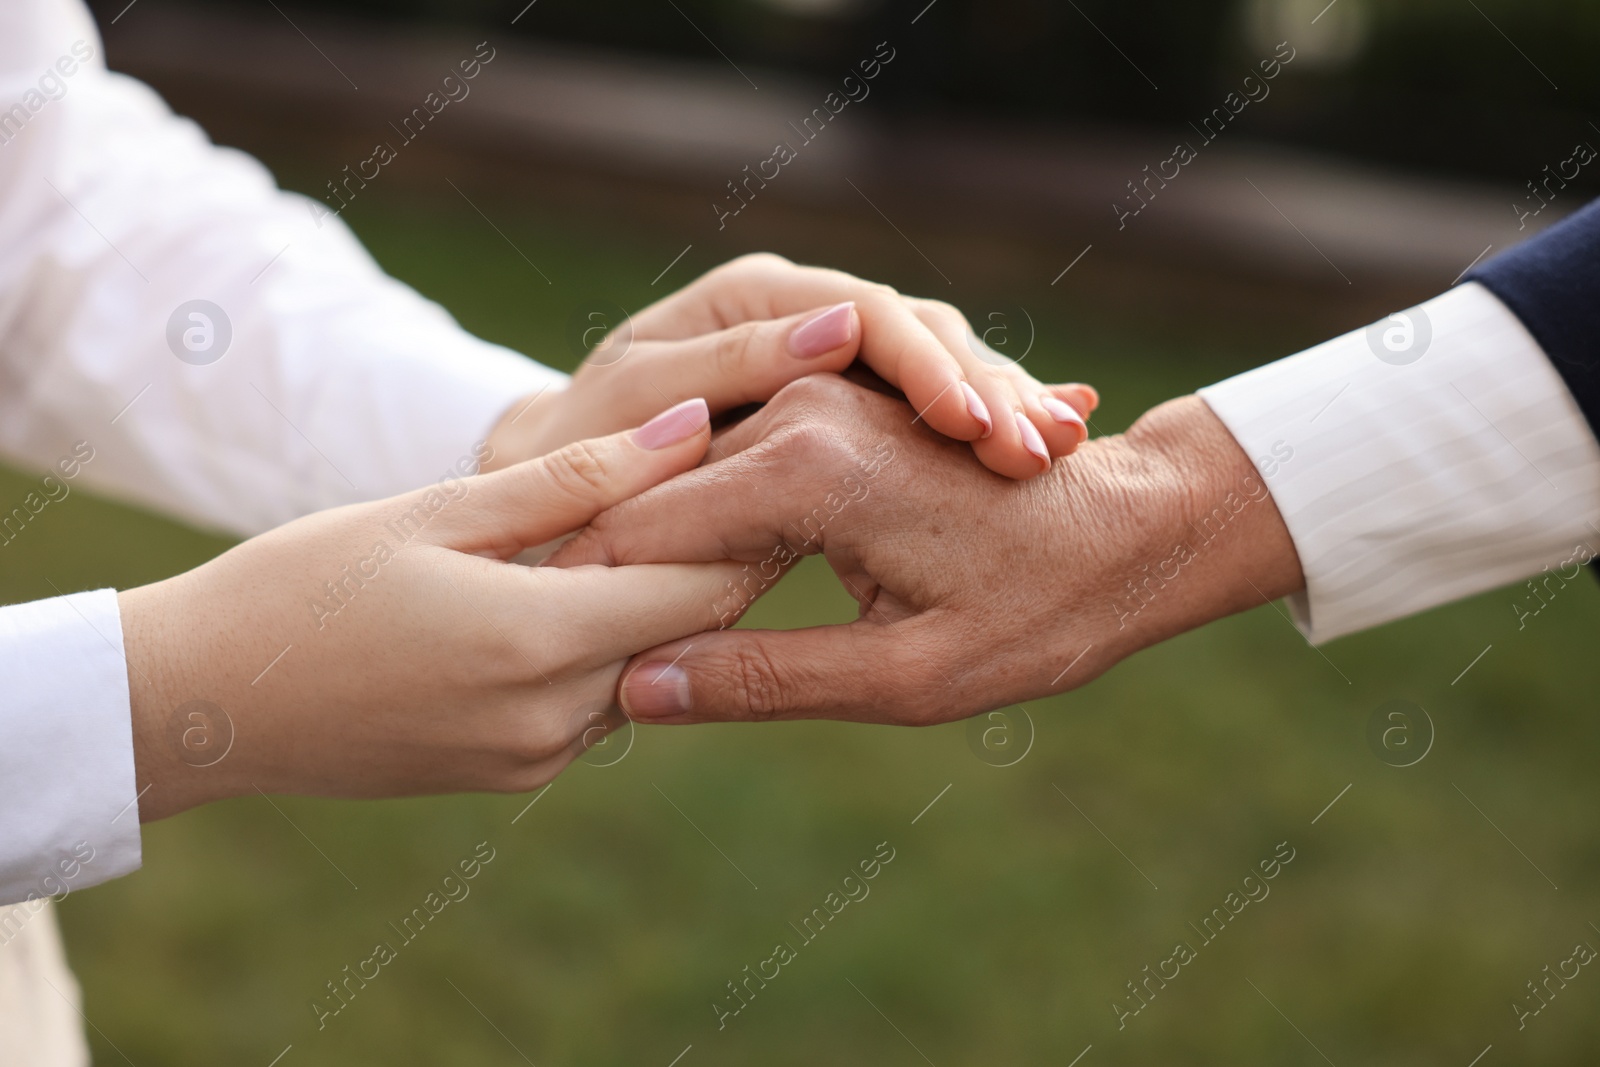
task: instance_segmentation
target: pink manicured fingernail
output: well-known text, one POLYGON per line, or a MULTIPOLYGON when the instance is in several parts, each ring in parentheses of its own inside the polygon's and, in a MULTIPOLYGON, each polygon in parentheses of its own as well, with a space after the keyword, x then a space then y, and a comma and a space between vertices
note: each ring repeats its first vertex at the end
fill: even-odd
POLYGON ((658 450, 684 441, 698 433, 709 424, 709 408, 704 398, 695 398, 680 403, 659 414, 634 431, 631 439, 634 444, 646 450, 658 450))
POLYGON ((840 348, 850 340, 854 332, 854 301, 849 301, 834 306, 817 314, 798 325, 790 334, 788 343, 791 354, 797 358, 808 359, 815 358, 840 348))
POLYGON ((993 425, 991 417, 986 405, 974 389, 967 382, 963 381, 958 384, 965 397, 969 412, 983 427, 982 438, 987 439, 993 432, 993 425))
POLYGON ((688 676, 683 669, 673 664, 645 663, 634 669, 624 680, 620 689, 620 703, 625 712, 635 718, 663 717, 683 713, 691 708, 691 692, 688 676))
POLYGON ((1015 415, 1018 427, 1024 444, 1028 451, 1043 461, 1048 466, 1050 462, 1050 456, 1040 433, 1023 412, 1017 411, 1015 415))
POLYGON ((1084 425, 1084 420, 1075 409, 1066 403, 1052 396, 1041 396, 1039 400, 1040 404, 1055 421, 1065 424, 1084 425))
POLYGON ((1078 441, 1079 445, 1088 438, 1088 430, 1084 420, 1073 407, 1052 396, 1040 396, 1039 402, 1046 412, 1058 423, 1073 426, 1079 431, 1078 441))

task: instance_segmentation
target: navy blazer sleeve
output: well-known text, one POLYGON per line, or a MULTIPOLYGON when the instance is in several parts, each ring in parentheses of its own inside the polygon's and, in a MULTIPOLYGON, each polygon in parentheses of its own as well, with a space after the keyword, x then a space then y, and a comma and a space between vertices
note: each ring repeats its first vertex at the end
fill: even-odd
POLYGON ((1468 277, 1484 285, 1518 317, 1558 369, 1596 436, 1600 439, 1600 199, 1558 224, 1476 268, 1468 277))

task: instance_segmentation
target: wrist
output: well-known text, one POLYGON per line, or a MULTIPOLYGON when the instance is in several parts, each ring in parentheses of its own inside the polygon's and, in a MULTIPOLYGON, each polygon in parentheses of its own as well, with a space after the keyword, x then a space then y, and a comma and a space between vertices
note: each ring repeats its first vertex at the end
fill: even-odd
POLYGON ((181 603, 180 577, 117 593, 128 673, 131 723, 140 821, 153 821, 238 792, 229 779, 230 766, 221 759, 233 747, 233 723, 223 708, 203 698, 210 689, 198 681, 207 643, 186 630, 185 621, 194 619, 181 603))
POLYGON ((1115 580, 1110 621, 1130 653, 1220 618, 1301 590, 1304 586, 1297 553, 1263 477, 1223 424, 1199 397, 1189 396, 1166 402, 1143 415, 1118 441, 1141 473, 1142 497, 1131 505, 1144 512, 1139 537, 1128 540, 1133 549, 1115 580))

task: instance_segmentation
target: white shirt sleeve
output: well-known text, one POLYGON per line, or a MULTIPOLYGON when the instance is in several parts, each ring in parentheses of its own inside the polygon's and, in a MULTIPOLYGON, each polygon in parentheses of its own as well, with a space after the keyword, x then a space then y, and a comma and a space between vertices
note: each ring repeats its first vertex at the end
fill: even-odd
POLYGON ((1404 313, 1202 390, 1200 394, 1259 467, 1298 551, 1307 586, 1289 602, 1296 623, 1311 642, 1319 643, 1560 567, 1565 580, 1600 551, 1600 446, 1557 371, 1519 320, 1483 286, 1470 282, 1404 313))
POLYGON ((139 866, 141 856, 126 668, 115 592, 104 590, 0 608, 0 677, 5 680, 4 704, 0 708, 0 905, 56 896, 130 872, 139 866))
MULTIPOLYGON (((279 192, 265 167, 241 153, 214 147, 194 124, 174 116, 150 88, 105 69, 99 35, 80 2, 9 0, 0 6, 0 456, 22 467, 51 472, 27 501, 0 501, 0 548, 70 481, 212 528, 247 535, 326 507, 399 493, 476 464, 476 446, 517 398, 566 382, 566 376, 466 333, 438 306, 382 273, 343 223, 305 198, 279 192)), ((95 852, 73 887, 124 874, 139 864, 137 806, 113 818, 135 795, 128 693, 115 596, 104 591, 0 610, 0 903, 38 891, 80 841, 95 852)))
POLYGON ((81 439, 97 452, 82 474, 82 484, 209 527, 248 535, 329 506, 387 496, 436 479, 472 450, 517 397, 565 381, 565 376, 464 332, 443 309, 383 273, 340 220, 308 199, 279 191, 265 168, 243 153, 213 147, 194 123, 175 117, 148 86, 105 70, 93 24, 80 6, 27 0, 0 14, 0 107, 19 100, 25 116, 0 122, 0 454, 30 467, 47 468, 81 439), (50 72, 57 99, 38 92, 42 72, 50 72))

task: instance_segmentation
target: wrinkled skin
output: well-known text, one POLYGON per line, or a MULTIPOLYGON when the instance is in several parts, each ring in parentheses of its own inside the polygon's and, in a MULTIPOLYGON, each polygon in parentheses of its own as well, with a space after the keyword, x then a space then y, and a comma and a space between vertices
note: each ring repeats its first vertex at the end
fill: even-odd
POLYGON ((638 721, 669 723, 816 717, 917 725, 943 722, 1081 685, 1134 652, 1182 631, 1302 587, 1298 561, 1280 517, 1264 492, 1138 611, 1129 611, 1130 586, 1192 533, 1191 525, 1256 473, 1225 428, 1196 397, 1177 400, 1152 411, 1126 434, 1093 440, 1039 478, 1015 483, 982 468, 957 444, 927 429, 905 403, 830 375, 789 384, 767 407, 716 441, 718 459, 607 510, 548 562, 553 566, 732 559, 747 566, 719 602, 718 611, 742 607, 795 552, 821 552, 862 609, 855 623, 795 631, 719 630, 675 641, 636 656, 621 686, 620 703, 638 721))

